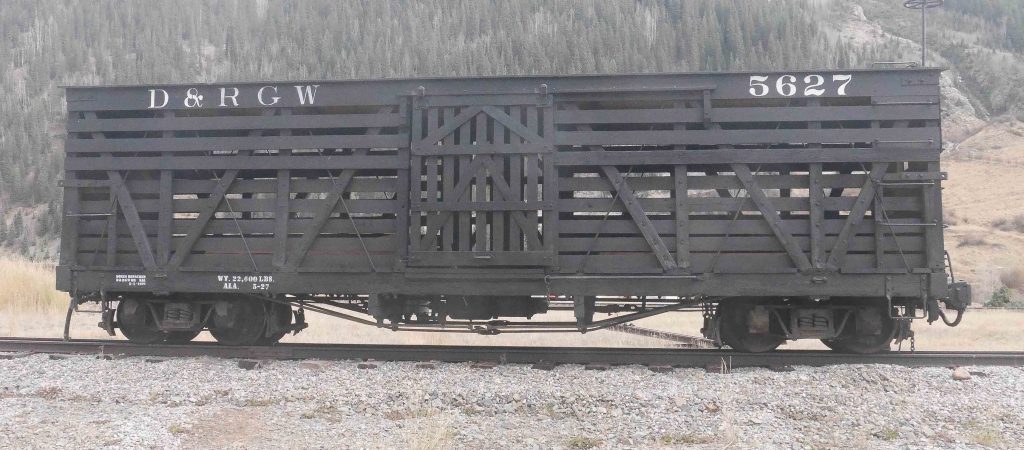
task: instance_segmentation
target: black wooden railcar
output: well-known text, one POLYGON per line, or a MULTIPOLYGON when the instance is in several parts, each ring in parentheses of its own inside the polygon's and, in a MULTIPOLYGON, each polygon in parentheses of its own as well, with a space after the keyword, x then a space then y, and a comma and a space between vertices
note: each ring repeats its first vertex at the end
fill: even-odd
POLYGON ((272 342, 302 327, 305 309, 400 329, 444 328, 453 331, 589 330, 673 309, 703 305, 707 335, 743 350, 770 350, 787 338, 817 338, 840 350, 873 351, 909 334, 908 320, 926 312, 931 321, 942 315, 937 302, 962 311, 970 295, 965 285, 949 285, 942 234, 939 69, 869 70, 273 82, 69 88, 63 230, 58 285, 79 301, 101 301, 105 326, 140 342, 187 340, 204 328, 224 343, 272 342), (493 319, 533 316, 559 304, 575 310, 576 322, 537 323, 493 319), (629 313, 594 322, 594 312, 629 313))

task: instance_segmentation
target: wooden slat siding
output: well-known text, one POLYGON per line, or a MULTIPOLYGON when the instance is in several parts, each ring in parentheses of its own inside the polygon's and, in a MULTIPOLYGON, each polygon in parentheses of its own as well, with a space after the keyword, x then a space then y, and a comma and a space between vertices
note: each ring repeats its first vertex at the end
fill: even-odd
MULTIPOLYGON (((489 214, 480 212, 476 212, 475 223, 473 251, 482 251, 489 250, 488 246, 489 242, 488 222, 489 214)), ((486 156, 480 155, 476 155, 473 161, 479 161, 480 165, 476 169, 474 176, 475 184, 474 182, 472 201, 480 203, 487 201, 486 171, 483 164, 486 156)), ((486 134, 488 118, 485 114, 480 113, 475 116, 476 124, 476 140, 475 144, 483 144, 489 142, 486 134)))
POLYGON ((876 185, 881 179, 888 167, 889 163, 872 163, 869 178, 861 188, 854 205, 846 219, 846 223, 840 232, 836 242, 829 253, 827 267, 831 270, 838 270, 844 267, 847 254, 847 247, 855 226, 862 221, 867 210, 874 199, 876 185))
MULTIPOLYGON (((508 181, 513 198, 526 202, 527 200, 522 190, 522 155, 509 155, 508 160, 508 181)), ((519 223, 510 223, 508 239, 509 244, 508 251, 523 251, 523 232, 529 233, 529 222, 524 213, 521 221, 516 219, 517 215, 514 212, 511 216, 514 221, 519 223)), ((518 106, 511 106, 508 113, 515 123, 531 132, 536 133, 522 125, 522 108, 518 106)), ((540 143, 539 136, 534 139, 525 139, 522 134, 511 132, 509 144, 523 144, 531 141, 540 143)))
MULTIPOLYGON (((714 121, 718 123, 759 122, 859 121, 876 120, 938 120, 940 113, 939 105, 889 105, 887 106, 835 106, 775 107, 719 107, 714 109, 714 121)), ((587 124, 626 124, 633 123, 650 124, 673 123, 703 123, 703 111, 699 108, 687 108, 678 107, 658 109, 605 109, 566 111, 558 113, 558 125, 587 124)))
MULTIPOLYGON (((159 190, 160 206, 158 217, 160 222, 157 240, 157 264, 165 269, 171 257, 171 235, 174 211, 173 212, 174 172, 169 170, 160 170, 159 190)), ((158 122, 175 119, 176 111, 165 111, 159 114, 161 118, 158 122)), ((165 138, 170 138, 174 135, 173 131, 165 130, 160 135, 165 138)), ((126 185, 130 192, 136 192, 131 185, 126 185)), ((167 153, 160 156, 167 157, 167 153)))
MULTIPOLYGON (((774 235, 756 236, 736 235, 723 242, 720 236, 702 236, 689 238, 689 251, 694 254, 703 253, 714 253, 720 251, 724 253, 785 253, 786 250, 774 235)), ((617 236, 613 237, 604 236, 594 241, 592 236, 582 237, 568 237, 561 235, 560 254, 584 253, 591 249, 596 254, 603 252, 649 252, 649 247, 644 238, 636 235, 628 237, 617 236)), ((850 237, 849 249, 850 253, 861 253, 874 255, 874 235, 850 237)), ((920 236, 896 236, 905 253, 922 253, 925 249, 925 239, 920 236)), ((794 235, 792 240, 802 252, 810 252, 812 242, 811 237, 804 235, 794 235)), ((678 243, 678 237, 664 236, 665 243, 671 248, 678 243)), ((827 245, 836 243, 837 235, 832 235, 824 238, 822 242, 827 245)), ((898 254, 894 243, 887 253, 898 254)))
MULTIPOLYGON (((365 177, 358 174, 351 182, 349 192, 393 192, 397 187, 398 180, 394 177, 382 178, 365 177)), ((236 180, 228 194, 234 194, 248 193, 259 194, 277 193, 277 179, 273 179, 256 179, 236 180)), ((216 180, 211 179, 207 180, 191 179, 176 177, 173 184, 173 194, 192 194, 209 192, 217 185, 216 180)), ((332 185, 329 179, 296 179, 291 182, 294 192, 326 192, 332 185)), ((156 180, 126 179, 125 183, 131 193, 136 194, 160 194, 160 181, 156 180)), ((79 187, 92 187, 99 186, 103 188, 109 187, 109 180, 82 180, 88 182, 79 187)), ((280 157, 287 158, 289 150, 282 150, 280 157)), ((858 187, 861 183, 855 183, 858 187)))
MULTIPOLYGON (((660 235, 654 228, 644 209, 618 169, 614 166, 603 164, 600 168, 604 177, 608 179, 622 204, 650 246, 650 250, 654 253, 665 272, 676 270, 678 266, 660 235)), ((600 154, 604 152, 603 146, 588 146, 589 154, 600 154)), ((577 130, 588 131, 592 128, 588 125, 576 125, 577 130)), ((574 110, 578 109, 577 105, 573 104, 565 106, 567 110, 574 110)))
MULTIPOLYGON (((274 233, 276 240, 276 244, 274 248, 273 267, 279 270, 285 267, 287 260, 288 248, 287 244, 291 217, 289 210, 292 188, 291 171, 287 169, 280 169, 277 173, 274 215, 274 233)), ((287 157, 290 153, 290 150, 281 150, 281 156, 287 157)))
POLYGON ((601 145, 605 146, 620 145, 724 145, 822 142, 823 143, 847 143, 883 141, 931 141, 926 144, 928 148, 937 148, 940 137, 939 128, 888 128, 878 129, 864 128, 866 129, 788 130, 767 129, 763 130, 693 130, 677 131, 673 130, 629 131, 560 131, 556 133, 556 144, 570 146, 601 145))
MULTIPOLYGON (((463 211, 456 214, 458 221, 458 251, 470 251, 472 248, 471 242, 473 233, 472 230, 472 213, 468 211, 463 211)), ((459 180, 452 180, 458 183, 465 177, 473 176, 468 172, 469 168, 472 164, 473 157, 469 155, 457 156, 458 166, 457 175, 459 180)), ((470 120, 458 126, 458 145, 463 146, 468 146, 472 144, 471 127, 470 120)), ((458 201, 453 187, 450 197, 451 201, 458 201)))
POLYGON ((289 169, 293 170, 384 169, 402 169, 408 165, 408 160, 400 161, 397 155, 387 156, 366 156, 359 158, 344 156, 336 156, 328 160, 314 156, 293 156, 286 159, 269 156, 250 156, 235 155, 231 156, 189 156, 175 157, 168 160, 162 158, 144 157, 112 157, 108 156, 94 157, 70 158, 66 160, 67 170, 84 171, 99 170, 268 170, 289 169))
MULTIPOLYGON (((442 184, 442 196, 441 201, 447 201, 454 187, 455 167, 455 156, 444 156, 441 160, 443 165, 442 184)), ((450 215, 442 227, 442 249, 446 251, 454 251, 454 245, 456 222, 456 217, 450 215)), ((444 114, 443 117, 446 125, 452 122, 455 116, 455 107, 447 107, 443 109, 444 114)), ((445 138, 445 145, 454 144, 457 134, 457 127, 449 136, 445 138)))
POLYGON ((825 264, 825 257, 823 240, 824 232, 822 227, 824 219, 824 194, 822 182, 822 165, 819 163, 811 163, 809 166, 809 174, 808 178, 809 184, 808 192, 809 216, 809 229, 811 240, 811 262, 814 269, 823 269, 825 264))
POLYGON ((166 152, 205 151, 251 149, 307 148, 397 148, 408 144, 408 136, 400 135, 326 135, 322 136, 273 136, 251 137, 192 137, 170 138, 139 138, 109 139, 101 142, 95 139, 68 139, 65 150, 69 153, 94 152, 120 153, 124 152, 143 153, 166 152))
MULTIPOLYGON (((543 202, 559 202, 558 187, 558 174, 555 162, 552 158, 553 154, 546 154, 541 157, 543 202)), ((543 239, 544 250, 553 254, 557 253, 558 246, 559 214, 556 208, 545 208, 542 221, 543 239)), ((556 110, 553 98, 550 94, 544 99, 545 108, 541 111, 537 106, 538 116, 544 118, 539 125, 546 145, 554 146, 555 120, 556 110)), ((558 259, 551 261, 551 266, 558 268, 561 262, 558 259)))
MULTIPOLYGON (((357 212, 356 207, 358 203, 368 203, 372 202, 382 209, 390 207, 393 212, 397 212, 393 200, 384 200, 380 201, 370 200, 343 200, 347 188, 357 172, 350 169, 342 172, 337 179, 331 180, 334 184, 328 196, 323 202, 321 207, 315 213, 310 227, 299 242, 293 255, 287 258, 284 268, 288 270, 294 270, 300 267, 314 243, 320 236, 321 231, 329 220, 332 213, 340 202, 345 201, 346 216, 357 212)), ((363 157, 370 153, 371 148, 358 148, 353 151, 352 156, 358 158, 363 157)), ((366 130, 366 136, 378 136, 382 129, 377 127, 366 130)), ((374 266, 372 254, 363 253, 367 259, 365 262, 371 271, 374 266)), ((392 111, 393 106, 383 106, 379 112, 384 113, 392 111)), ((374 212, 381 211, 375 208, 374 212)))
POLYGON ((537 103, 537 94, 486 93, 475 93, 468 95, 429 95, 429 106, 436 107, 454 106, 461 107, 470 107, 520 105, 528 105, 537 103))
POLYGON ((81 188, 75 186, 79 174, 69 171, 64 172, 64 181, 61 224, 60 257, 60 266, 78 266, 80 262, 78 255, 78 240, 81 233, 79 201, 81 188))
MULTIPOLYGON (((928 250, 927 263, 932 272, 941 272, 945 271, 944 247, 942 227, 943 223, 942 217, 941 190, 941 182, 937 180, 934 184, 922 186, 921 193, 923 197, 924 210, 922 216, 923 222, 932 226, 923 227, 928 250)), ((927 171, 933 173, 940 172, 939 162, 927 162, 927 171)))
POLYGON ((781 217, 753 176, 748 166, 740 164, 734 164, 733 169, 736 175, 744 185, 749 196, 758 209, 778 240, 783 246, 790 257, 794 266, 801 271, 807 271, 811 265, 806 255, 793 240, 793 236, 781 227, 781 217))
MULTIPOLYGON (((106 238, 105 258, 107 266, 113 267, 116 266, 117 260, 118 213, 118 208, 116 192, 112 186, 110 193, 110 197, 109 202, 111 215, 107 217, 105 234, 106 238)), ((132 247, 135 248, 134 238, 132 240, 132 247)))
POLYGON ((430 147, 421 147, 414 152, 414 154, 426 156, 467 155, 511 155, 537 153, 549 153, 548 149, 536 145, 520 144, 479 143, 472 145, 446 145, 430 147))
MULTIPOLYGON (((428 156, 423 158, 425 169, 426 198, 424 203, 420 205, 422 210, 422 205, 430 205, 438 203, 438 188, 440 184, 440 169, 438 165, 439 158, 435 156, 428 156)), ((426 129, 430 137, 429 140, 421 141, 421 145, 432 146, 437 146, 437 141, 445 138, 450 132, 441 135, 434 139, 435 131, 439 128, 437 108, 431 107, 424 110, 426 114, 426 129)), ((438 231, 443 231, 444 226, 442 225, 438 231)), ((450 125, 443 128, 453 129, 450 125)), ((436 246, 435 242, 432 247, 436 246)))
MULTIPOLYGON (((691 213, 734 211, 742 205, 742 212, 758 211, 757 207, 739 198, 701 197, 689 197, 689 208, 691 213)), ((618 212, 628 211, 620 204, 609 204, 609 198, 577 198, 573 199, 560 199, 557 205, 559 212, 583 212, 602 213, 607 211, 618 212)), ((888 197, 883 200, 887 211, 923 211, 922 198, 918 197, 888 197)), ((648 214, 659 213, 671 214, 675 207, 675 200, 671 198, 643 198, 636 200, 648 214)), ((791 198, 771 197, 774 210, 781 212, 807 212, 807 198, 789 197, 791 198)), ((856 197, 828 197, 822 200, 823 209, 829 211, 848 211, 856 202, 856 197)))
MULTIPOLYGON (((294 128, 308 129, 333 128, 399 127, 405 125, 405 118, 396 113, 387 113, 377 114, 324 114, 293 116, 284 115, 276 116, 260 116, 250 115, 228 116, 180 117, 166 116, 158 119, 154 118, 81 119, 68 119, 67 132, 123 132, 138 131, 155 132, 227 130, 276 130, 294 128)), ((163 111, 172 115, 174 111, 163 111)), ((283 108, 285 112, 291 108, 283 108)))
MULTIPOLYGON (((480 158, 474 158, 467 168, 462 173, 458 182, 453 190, 453 203, 458 204, 468 203, 464 200, 470 195, 470 188, 479 183, 483 170, 484 160, 480 158)), ((437 232, 446 220, 447 215, 451 214, 452 209, 441 210, 439 205, 433 207, 441 214, 427 215, 424 224, 426 230, 422 235, 422 240, 419 241, 420 229, 416 227, 415 232, 419 245, 413 248, 426 250, 434 247, 437 232)), ((415 215, 426 203, 410 204, 410 209, 415 215)), ((474 244, 479 244, 479 239, 474 244)))
POLYGON ((574 152, 562 152, 551 155, 559 166, 572 166, 616 165, 620 166, 639 165, 711 164, 773 164, 792 163, 796 164, 816 162, 821 163, 850 163, 932 161, 938 159, 938 150, 932 149, 893 148, 889 149, 871 148, 846 149, 746 149, 631 151, 606 151, 600 154, 580 151, 574 152))
MULTIPOLYGON (((731 215, 723 212, 712 218, 691 214, 690 226, 691 238, 702 236, 720 236, 725 233, 726 227, 732 222, 732 235, 774 235, 762 218, 755 216, 741 217, 733 223, 731 215)), ((560 234, 564 236, 575 234, 594 234, 600 229, 602 233, 638 235, 633 221, 625 216, 612 216, 607 220, 603 220, 603 213, 586 216, 577 216, 570 220, 563 220, 563 228, 560 234)), ((652 222, 660 234, 671 235, 675 226, 674 219, 671 215, 652 216, 652 222)), ((808 235, 807 219, 783 220, 781 226, 792 235, 808 235)), ((822 227, 824 236, 837 235, 846 224, 846 219, 824 219, 822 227)), ((875 228, 874 221, 863 221, 854 228, 853 233, 857 235, 872 235, 875 228)), ((923 236, 923 232, 912 227, 896 227, 897 233, 902 236, 923 236)), ((920 219, 890 219, 898 223, 917 223, 920 219)))
POLYGON ((411 256, 415 259, 421 261, 420 265, 430 266, 548 266, 554 255, 545 251, 509 252, 495 251, 443 252, 430 251, 414 252, 411 256))
MULTIPOLYGON (((179 243, 167 266, 169 270, 173 270, 181 266, 191 252, 192 248, 202 236, 204 228, 214 216, 227 191, 238 175, 239 169, 229 169, 220 177, 218 184, 207 199, 203 199, 203 207, 199 210, 199 215, 194 221, 186 234, 186 238, 179 243)), ((175 211, 181 211, 176 206, 175 211)))
MULTIPOLYGON (((742 189, 742 183, 732 175, 692 176, 687 182, 691 190, 729 189, 742 189)), ((611 185, 604 177, 561 177, 560 182, 560 188, 563 192, 570 191, 609 191, 611 185)), ((763 189, 805 189, 808 185, 808 175, 758 175, 758 181, 763 189)), ((667 176, 645 176, 656 174, 651 172, 643 172, 645 177, 631 177, 629 181, 631 186, 636 190, 672 190, 674 186, 674 178, 667 176)), ((844 187, 853 188, 861 187, 868 176, 861 174, 839 175, 832 174, 820 174, 819 183, 822 188, 844 187)), ((890 173, 882 181, 909 181, 890 173)), ((916 179, 911 181, 929 181, 928 176, 920 180, 916 179)))
MULTIPOLYGON (((413 211, 442 212, 446 212, 440 220, 443 221, 454 212, 463 211, 470 211, 494 214, 500 213, 504 211, 525 211, 540 207, 546 209, 552 208, 554 204, 545 202, 538 204, 530 205, 517 201, 488 200, 475 202, 462 201, 457 203, 424 203, 413 207, 413 211)), ((434 239, 427 241, 436 243, 436 236, 434 239)), ((493 194, 497 194, 497 190, 489 191, 493 194)), ((501 198, 496 195, 492 198, 501 198)), ((436 228, 440 230, 440 226, 436 228)))
POLYGON ((538 207, 550 209, 553 205, 548 202, 536 203, 530 203, 523 201, 518 192, 513 190, 503 176, 499 162, 485 159, 484 164, 492 174, 492 199, 491 204, 500 205, 495 208, 510 206, 502 209, 512 218, 511 222, 517 226, 511 227, 522 231, 532 246, 540 248, 540 243, 536 235, 536 225, 529 222, 524 211, 535 211, 538 207), (500 197, 504 201, 497 201, 500 197))
MULTIPOLYGON (((540 158, 537 154, 527 154, 524 163, 524 169, 526 181, 526 192, 524 198, 527 203, 536 203, 541 199, 539 190, 540 158)), ((539 122, 540 108, 536 107, 527 108, 527 127, 532 130, 538 130, 540 125, 539 122)), ((527 212, 527 221, 531 226, 532 230, 537 230, 540 217, 536 208, 527 212)), ((525 250, 540 250, 541 246, 532 246, 527 242, 525 250)), ((549 113, 553 112, 554 108, 549 108, 549 113)))
MULTIPOLYGON (((109 237, 116 240, 116 223, 118 219, 117 210, 121 210, 121 215, 124 219, 135 242, 136 249, 144 266, 147 270, 155 270, 156 263, 148 236, 145 233, 140 221, 139 215, 131 195, 124 184, 124 180, 120 172, 116 170, 107 170, 107 176, 110 182, 110 190, 116 197, 116 208, 110 212, 115 223, 108 226, 113 228, 113 232, 109 237)), ((105 134, 96 132, 91 134, 94 141, 102 143, 107 142, 105 134)), ((96 118, 96 112, 86 112, 85 117, 92 119, 96 118)), ((108 252, 108 263, 113 266, 116 261, 116 257, 112 258, 108 252)))
MULTIPOLYGON (((309 254, 351 254, 354 259, 365 265, 365 258, 361 245, 366 245, 368 250, 376 254, 394 254, 395 235, 386 236, 364 236, 361 244, 359 239, 355 237, 322 237, 309 249, 309 254)), ((200 254, 231 254, 243 256, 249 251, 253 254, 273 255, 277 245, 276 236, 257 236, 247 237, 244 243, 237 234, 228 236, 207 236, 197 242, 193 249, 193 256, 200 254)), ((133 250, 134 245, 130 237, 115 239, 115 249, 124 252, 133 250)), ((83 238, 83 250, 106 246, 106 240, 98 238, 83 238)), ((302 237, 289 237, 290 242, 297 243, 302 237)), ((184 237, 175 237, 174 242, 179 243, 184 237)), ((242 261, 249 263, 246 256, 242 261)))
MULTIPOLYGON (((492 202, 502 197, 496 187, 499 182, 507 186, 503 175, 505 167, 503 156, 487 155, 485 164, 491 174, 490 189, 492 202)), ((505 251, 505 226, 508 218, 506 211, 493 211, 491 215, 491 248, 496 252, 505 251)), ((493 127, 492 143, 498 145, 507 145, 505 138, 506 126, 494 115, 504 115, 503 111, 492 106, 484 106, 484 111, 489 117, 493 127)), ((518 201, 519 199, 505 197, 506 201, 518 201)))
MULTIPOLYGON (((321 231, 340 201, 348 185, 355 173, 355 170, 345 170, 337 177, 335 186, 324 200, 316 200, 321 204, 315 213, 309 228, 305 232, 292 253, 288 256, 285 266, 285 270, 293 270, 299 267, 313 243, 318 239, 321 231)), ((368 149, 356 149, 354 153, 357 156, 366 154, 368 149)), ((354 210, 349 203, 349 211, 354 210)), ((294 210, 294 204, 289 208, 294 210)))
MULTIPOLYGON (((676 253, 677 266, 685 271, 689 271, 691 267, 689 251, 690 252, 689 202, 688 193, 688 169, 686 165, 678 165, 674 167, 674 176, 675 188, 673 192, 675 199, 675 219, 676 253)), ((652 228, 657 231, 652 222, 652 228)))
MULTIPOLYGON (((714 273, 721 274, 798 273, 796 269, 791 267, 789 256, 784 253, 766 254, 733 253, 718 255, 714 273)), ((586 259, 586 274, 663 274, 662 269, 652 253, 629 253, 593 255, 586 259)), ((905 268, 897 271, 873 269, 874 255, 850 254, 848 268, 843 269, 841 273, 906 273, 905 268)), ((560 273, 567 274, 575 274, 585 255, 559 255, 560 273)), ((692 255, 693 265, 693 273, 708 273, 711 264, 715 257, 715 253, 696 253, 692 255)), ((924 254, 906 255, 911 267, 921 267, 925 262, 924 254)), ((903 262, 899 255, 888 255, 886 261, 889 267, 903 267, 903 262)))
MULTIPOLYGON (((876 201, 872 203, 872 220, 874 224, 875 253, 876 257, 875 263, 875 267, 879 269, 884 268, 884 259, 886 246, 885 237, 886 227, 880 224, 885 221, 886 214, 884 213, 883 206, 881 202, 876 201)), ((876 194, 884 199, 884 186, 879 185, 876 194)))
POLYGON ((437 109, 435 107, 425 108, 428 119, 428 124, 423 137, 421 139, 417 134, 415 143, 411 147, 414 153, 422 149, 436 146, 437 142, 443 139, 454 131, 465 122, 472 119, 481 112, 481 108, 477 107, 470 107, 462 110, 451 122, 447 123, 442 127, 438 127, 436 120, 437 109), (434 120, 430 119, 431 115, 434 115, 434 120))
POLYGON ((160 189, 159 198, 160 206, 158 215, 159 223, 157 241, 157 262, 159 266, 164 267, 170 261, 172 227, 174 211, 173 210, 173 172, 168 170, 160 171, 160 189))
MULTIPOLYGON (((421 228, 424 224, 425 219, 421 213, 413 211, 413 207, 424 201, 423 180, 424 169, 423 164, 423 158, 410 151, 408 184, 409 188, 409 200, 408 207, 410 218, 410 225, 407 232, 408 238, 408 248, 418 250, 423 246, 421 239, 421 228), (411 190, 415 188, 415 193, 411 190)), ((409 114, 410 118, 410 149, 417 146, 427 132, 423 127, 423 110, 415 105, 409 114)), ((418 99, 408 100, 415 104, 418 99)))
MULTIPOLYGON (((397 209, 392 200, 379 199, 346 200, 351 213, 395 213, 397 209)), ((258 212, 262 213, 274 211, 276 201, 270 197, 261 199, 231 199, 231 206, 234 213, 258 212)), ((206 199, 180 199, 173 201, 175 213, 197 213, 203 209, 206 199)), ((290 212, 316 212, 323 200, 318 199, 293 199, 289 204, 290 212)), ((105 212, 109 209, 109 203, 102 201, 86 201, 81 203, 86 213, 105 212)), ((159 209, 159 199, 147 199, 145 200, 135 200, 139 211, 156 213, 159 209)), ((217 211, 226 215, 229 211, 217 211)), ((919 198, 913 200, 920 202, 919 198)))

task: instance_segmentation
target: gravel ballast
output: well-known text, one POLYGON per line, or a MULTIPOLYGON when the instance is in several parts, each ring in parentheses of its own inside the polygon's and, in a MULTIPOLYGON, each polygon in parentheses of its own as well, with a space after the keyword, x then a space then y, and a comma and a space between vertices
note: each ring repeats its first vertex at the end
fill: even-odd
POLYGON ((138 357, 104 361, 87 355, 51 360, 45 354, 0 361, 0 448, 96 447, 201 448, 511 448, 649 448, 653 447, 762 448, 896 448, 917 447, 967 448, 1024 446, 1024 368, 970 367, 970 380, 954 381, 951 369, 872 366, 797 367, 787 372, 740 368, 724 375, 689 368, 659 374, 638 366, 615 367, 601 372, 570 365, 545 371, 515 364, 475 369, 469 364, 438 363, 432 368, 419 368, 413 363, 378 362, 374 369, 360 369, 357 362, 264 362, 252 371, 239 368, 237 361, 206 358, 174 359, 156 363, 138 357))

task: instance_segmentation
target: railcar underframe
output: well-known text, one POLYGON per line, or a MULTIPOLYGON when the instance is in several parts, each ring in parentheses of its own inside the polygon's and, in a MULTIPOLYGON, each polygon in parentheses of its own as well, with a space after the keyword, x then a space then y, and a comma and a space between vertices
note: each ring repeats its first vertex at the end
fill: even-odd
POLYGON ((396 329, 497 332, 588 330, 671 310, 696 309, 706 313, 705 335, 745 351, 767 351, 787 339, 817 338, 842 351, 876 351, 909 334, 910 318, 946 319, 939 304, 962 312, 970 299, 968 285, 953 282, 943 246, 940 173, 941 115, 937 68, 798 72, 379 80, 69 88, 63 224, 58 287, 73 294, 73 303, 100 301, 104 312, 103 326, 139 342, 186 341, 205 328, 226 344, 270 343, 304 327, 303 312, 309 310, 396 329), (574 322, 535 323, 507 319, 538 315, 558 306, 574 311, 574 322), (594 321, 595 312, 616 314, 610 321, 594 321))

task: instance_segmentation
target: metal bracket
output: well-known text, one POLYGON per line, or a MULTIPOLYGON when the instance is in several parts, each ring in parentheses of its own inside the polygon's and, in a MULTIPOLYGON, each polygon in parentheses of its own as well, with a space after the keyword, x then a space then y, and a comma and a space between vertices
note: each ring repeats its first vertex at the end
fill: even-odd
POLYGON ((534 90, 537 95, 537 100, 536 107, 546 107, 551 106, 553 102, 552 97, 549 93, 549 88, 547 84, 541 84, 534 90))

